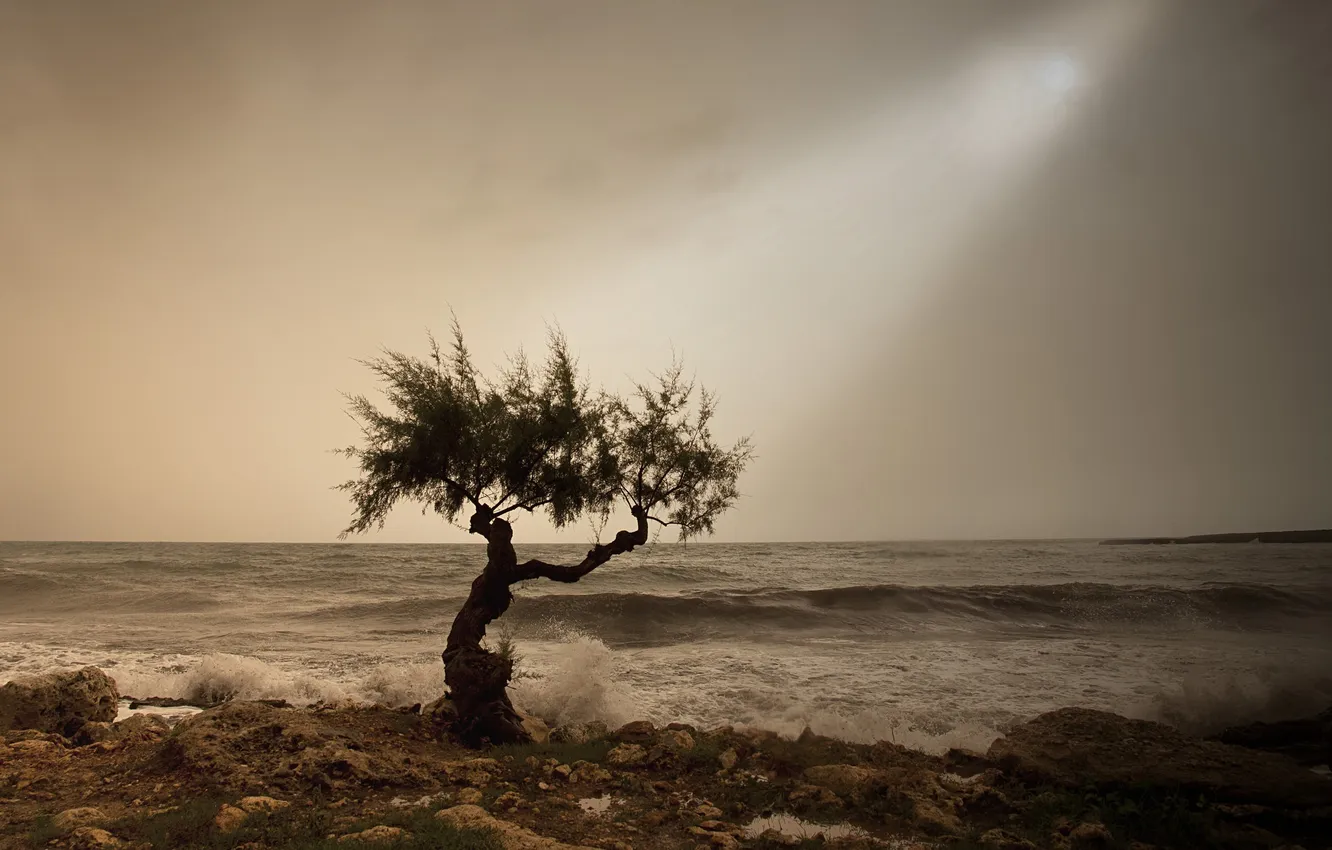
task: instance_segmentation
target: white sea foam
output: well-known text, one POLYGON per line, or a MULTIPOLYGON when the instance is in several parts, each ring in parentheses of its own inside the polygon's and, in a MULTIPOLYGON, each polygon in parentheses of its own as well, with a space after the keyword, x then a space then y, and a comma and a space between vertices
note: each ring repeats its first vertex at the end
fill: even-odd
POLYGON ((617 673, 615 655, 601 640, 570 632, 563 641, 535 646, 528 651, 524 667, 534 678, 519 678, 512 687, 514 700, 526 710, 555 725, 601 721, 613 728, 643 715, 631 689, 625 685, 617 673))
POLYGON ((1332 705, 1332 676, 1325 667, 1297 663, 1242 671, 1211 671, 1186 675, 1176 684, 1163 688, 1149 700, 1125 709, 1128 715, 1167 723, 1189 733, 1206 734, 1217 732, 1227 727, 1258 721, 1280 721, 1310 716, 1332 705))

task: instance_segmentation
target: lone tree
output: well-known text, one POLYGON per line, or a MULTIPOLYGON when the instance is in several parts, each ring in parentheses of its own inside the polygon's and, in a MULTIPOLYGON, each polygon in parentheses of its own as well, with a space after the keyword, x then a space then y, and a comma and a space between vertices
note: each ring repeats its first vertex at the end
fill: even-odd
POLYGON ((609 560, 648 542, 649 522, 676 527, 681 541, 713 531, 715 520, 739 498, 735 483, 752 455, 748 438, 727 449, 716 444, 710 430, 716 398, 684 378, 678 363, 625 397, 591 390, 579 378, 563 334, 552 331, 545 362, 536 368, 520 353, 492 380, 482 375, 474 365, 455 320, 451 346, 443 350, 432 337, 426 361, 392 351, 364 363, 381 379, 389 407, 382 411, 363 396, 349 396, 350 412, 362 427, 363 444, 339 452, 358 461, 360 476, 341 485, 354 501, 354 518, 341 536, 381 526, 390 509, 401 500, 420 502, 454 524, 469 509, 468 531, 487 539, 487 562, 454 621, 442 655, 448 689, 458 714, 457 735, 470 744, 530 741, 506 692, 513 670, 512 660, 481 647, 488 625, 503 614, 512 602, 511 585, 536 578, 575 583, 609 560), (618 531, 609 543, 595 545, 581 562, 570 566, 517 558, 507 514, 543 510, 558 528, 589 516, 603 527, 621 500, 635 520, 635 528, 618 531))

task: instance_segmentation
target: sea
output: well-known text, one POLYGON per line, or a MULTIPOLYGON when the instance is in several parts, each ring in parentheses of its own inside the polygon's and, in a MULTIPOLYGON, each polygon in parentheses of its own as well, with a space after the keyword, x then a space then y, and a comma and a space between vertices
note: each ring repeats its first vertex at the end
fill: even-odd
MULTIPOLYGON (((1279 544, 1102 546, 1091 540, 776 544, 656 543, 617 558, 572 586, 537 580, 514 587, 515 603, 490 634, 513 639, 519 656, 514 702, 554 724, 600 720, 613 726, 635 719, 764 728, 795 736, 805 729, 854 741, 889 740, 934 753, 953 746, 982 750, 1013 725, 1060 706, 1084 706, 1169 723, 1192 733, 1208 733, 1236 723, 1310 715, 1332 704, 1332 546, 1279 544)), ((0 544, 0 680, 85 665, 98 665, 115 678, 123 695, 207 702, 265 697, 299 704, 346 701, 404 706, 431 701, 443 692, 442 648, 453 617, 486 557, 479 545, 75 543, 4 542, 0 544)), ((586 546, 519 546, 519 556, 574 563, 586 546)))

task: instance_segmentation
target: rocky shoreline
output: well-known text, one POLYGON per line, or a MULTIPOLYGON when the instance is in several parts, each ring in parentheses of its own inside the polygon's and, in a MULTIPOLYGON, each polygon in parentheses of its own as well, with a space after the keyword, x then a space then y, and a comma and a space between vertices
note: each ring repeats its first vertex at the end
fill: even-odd
POLYGON ((148 713, 115 722, 119 695, 112 680, 95 667, 0 686, 0 847, 9 848, 455 848, 462 850, 565 850, 568 846, 623 850, 721 850, 799 846, 926 848, 1259 848, 1332 847, 1332 779, 1309 768, 1326 762, 1331 713, 1297 724, 1270 724, 1202 741, 1165 726, 1085 709, 1061 708, 1015 728, 984 752, 929 755, 886 742, 862 746, 807 733, 792 741, 767 732, 634 722, 614 731, 593 725, 545 730, 532 720, 542 743, 470 751, 450 741, 447 702, 406 709, 344 704, 296 708, 261 702, 231 702, 190 716, 174 726, 148 713))

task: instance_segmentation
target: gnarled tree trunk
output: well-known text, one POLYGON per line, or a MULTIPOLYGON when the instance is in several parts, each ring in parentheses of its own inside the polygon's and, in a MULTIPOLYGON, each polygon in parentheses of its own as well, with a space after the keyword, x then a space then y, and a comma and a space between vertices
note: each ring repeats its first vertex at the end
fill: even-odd
POLYGON ((518 582, 541 577, 563 582, 575 582, 615 556, 647 542, 647 512, 635 507, 636 531, 620 531, 612 543, 595 546, 577 566, 551 565, 535 559, 519 564, 512 543, 512 526, 504 519, 494 517, 484 506, 471 518, 470 531, 486 537, 488 562, 483 572, 474 580, 468 597, 454 620, 443 654, 445 680, 459 717, 457 732, 464 742, 473 746, 531 741, 506 692, 513 672, 511 661, 481 647, 488 624, 503 615, 513 600, 509 587, 518 582))

